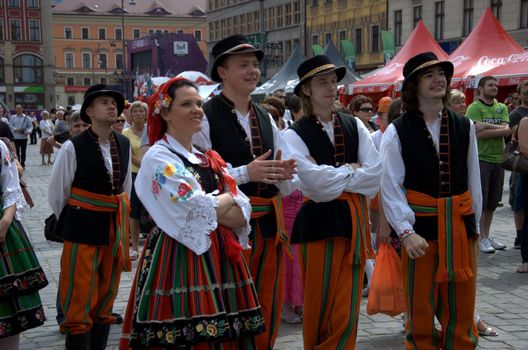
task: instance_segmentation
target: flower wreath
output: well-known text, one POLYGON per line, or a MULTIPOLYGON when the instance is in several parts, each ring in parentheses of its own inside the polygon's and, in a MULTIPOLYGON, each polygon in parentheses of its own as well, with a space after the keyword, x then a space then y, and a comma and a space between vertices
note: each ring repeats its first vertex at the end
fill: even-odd
POLYGON ((159 98, 155 103, 154 114, 159 115, 161 114, 162 108, 169 108, 172 101, 172 99, 168 94, 160 93, 159 94, 159 98))

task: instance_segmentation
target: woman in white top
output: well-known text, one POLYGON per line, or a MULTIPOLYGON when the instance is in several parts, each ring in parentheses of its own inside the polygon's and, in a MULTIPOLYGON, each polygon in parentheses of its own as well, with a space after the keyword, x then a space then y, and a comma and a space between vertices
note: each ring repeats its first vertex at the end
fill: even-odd
POLYGON ((173 78, 161 86, 149 100, 148 131, 150 142, 154 144, 145 155, 135 183, 137 195, 156 224, 145 243, 132 289, 123 326, 120 349, 139 348, 169 348, 178 347, 193 348, 212 343, 226 343, 226 348, 243 346, 253 350, 253 336, 264 331, 264 322, 254 286, 242 254, 242 249, 248 248, 249 223, 251 208, 248 198, 237 189, 236 182, 224 171, 225 163, 214 150, 203 153, 192 145, 192 135, 201 130, 203 116, 202 101, 195 86, 184 78, 173 78))
POLYGON ((53 146, 48 142, 48 138, 53 135, 54 128, 53 124, 49 118, 49 112, 45 110, 41 112, 41 120, 39 123, 39 127, 41 131, 42 138, 41 139, 40 152, 42 159, 42 165, 52 164, 51 157, 52 152, 53 154, 53 146), (45 155, 47 155, 47 164, 45 159, 45 155))

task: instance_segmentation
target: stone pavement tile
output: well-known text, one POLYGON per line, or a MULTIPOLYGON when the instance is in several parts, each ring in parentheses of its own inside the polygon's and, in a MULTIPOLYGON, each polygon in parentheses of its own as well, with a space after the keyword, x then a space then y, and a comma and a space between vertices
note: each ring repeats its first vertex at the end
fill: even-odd
MULTIPOLYGON (((507 245, 508 249, 491 254, 479 254, 479 274, 477 282, 477 309, 483 319, 491 325, 498 328, 500 332, 500 337, 480 338, 479 349, 513 349, 524 350, 528 349, 528 332, 523 330, 528 322, 528 274, 522 275, 515 272, 520 260, 520 251, 512 248, 515 235, 512 213, 507 204, 508 190, 506 185, 502 200, 506 205, 496 210, 492 226, 492 235, 507 245)), ((64 336, 59 333, 55 318, 55 301, 60 267, 61 243, 46 242, 43 232, 44 220, 52 212, 47 203, 48 184, 52 166, 41 166, 37 146, 29 145, 24 178, 35 203, 35 207, 26 214, 23 221, 41 264, 47 275, 50 285, 40 291, 47 319, 43 326, 24 332, 21 336, 20 350, 29 350, 40 349, 53 350, 64 349, 64 336)), ((370 350, 403 349, 403 328, 400 322, 400 317, 392 318, 382 315, 368 316, 365 311, 367 298, 363 298, 359 320, 357 350, 370 350)), ((289 325, 283 322, 280 327, 275 349, 284 350, 295 350, 303 348, 302 337, 302 329, 300 325, 289 325)), ((129 297, 129 293, 137 263, 133 263, 133 272, 123 273, 114 311, 124 314, 129 297)), ((108 349, 116 349, 120 332, 120 326, 113 325, 111 330, 108 349)))

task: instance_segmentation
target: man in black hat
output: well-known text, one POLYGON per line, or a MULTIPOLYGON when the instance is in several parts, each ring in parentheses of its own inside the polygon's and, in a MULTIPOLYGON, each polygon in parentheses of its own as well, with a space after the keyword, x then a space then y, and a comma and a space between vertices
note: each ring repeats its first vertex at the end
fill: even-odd
POLYGON ((111 127, 123 110, 124 98, 119 92, 107 89, 105 85, 99 84, 91 87, 86 91, 81 110, 81 121, 91 124, 90 128, 64 143, 53 167, 49 186, 48 201, 58 219, 57 234, 64 239, 59 287, 61 306, 66 317, 60 328, 66 332, 66 349, 105 349, 110 326, 116 321, 111 310, 118 290, 121 272, 131 270, 128 248, 128 223, 129 217, 128 198, 131 188, 130 157, 130 145, 127 138, 112 131, 111 127))
POLYGON ((289 195, 296 187, 296 182, 292 180, 296 165, 294 160, 281 160, 281 150, 283 146, 280 133, 268 112, 252 102, 250 94, 254 91, 260 78, 259 62, 263 56, 263 51, 252 47, 243 35, 234 35, 220 41, 213 47, 212 54, 214 58, 211 75, 212 79, 223 84, 222 93, 214 97, 204 105, 205 116, 201 133, 195 135, 194 143, 205 149, 214 149, 231 165, 230 173, 235 179, 244 193, 249 196, 253 207, 252 220, 251 224, 253 228, 252 249, 245 254, 257 291, 266 324, 266 332, 256 337, 256 345, 259 350, 272 349, 279 328, 282 304, 283 282, 283 249, 288 246, 288 239, 284 227, 279 195, 289 195))
POLYGON ((337 84, 344 76, 347 70, 343 67, 336 67, 325 55, 317 55, 303 62, 297 70, 299 81, 293 92, 302 99, 304 116, 297 120, 285 133, 285 138, 297 163, 302 192, 309 200, 304 203, 297 215, 293 226, 291 242, 301 244, 301 266, 304 294, 304 309, 303 336, 305 349, 355 349, 365 259, 373 257, 368 219, 367 198, 375 195, 379 187, 380 160, 369 133, 365 126, 352 116, 334 110, 334 104, 337 94, 337 84))
POLYGON ((471 121, 445 108, 450 89, 450 83, 454 68, 450 61, 441 61, 430 51, 411 58, 404 66, 403 73, 405 78, 402 89, 402 99, 404 114, 393 122, 385 131, 381 147, 382 166, 381 197, 387 219, 402 241, 402 264, 407 311, 406 349, 473 349, 477 346, 478 334, 474 319, 476 277, 478 224, 482 206, 477 145, 474 127, 471 121), (440 322, 443 332, 438 332, 434 324, 435 315, 440 322))

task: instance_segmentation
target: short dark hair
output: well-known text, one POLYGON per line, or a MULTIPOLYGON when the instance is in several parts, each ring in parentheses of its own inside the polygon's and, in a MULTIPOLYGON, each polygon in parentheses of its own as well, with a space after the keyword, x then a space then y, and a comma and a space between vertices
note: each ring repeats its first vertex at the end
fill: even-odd
POLYGON ((498 79, 493 76, 485 76, 479 80, 478 84, 478 88, 484 87, 487 81, 493 80, 498 81, 496 80, 498 79))
POLYGON ((521 90, 524 86, 528 86, 528 80, 525 80, 521 82, 517 85, 517 93, 521 94, 521 90))
POLYGON ((402 111, 402 102, 401 98, 395 98, 391 103, 389 107, 387 119, 389 125, 390 124, 401 115, 402 111))
POLYGON ((280 115, 281 117, 284 115, 285 111, 285 106, 284 102, 280 99, 274 96, 268 96, 263 99, 262 104, 267 104, 273 106, 277 111, 280 115))
POLYGON ((370 97, 363 95, 355 95, 348 106, 348 111, 351 113, 359 111, 361 107, 364 103, 371 103, 372 105, 372 100, 370 97))
POLYGON ((296 113, 300 111, 301 109, 301 99, 299 96, 295 95, 293 95, 289 100, 289 109, 294 113, 296 113))

